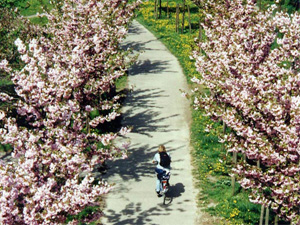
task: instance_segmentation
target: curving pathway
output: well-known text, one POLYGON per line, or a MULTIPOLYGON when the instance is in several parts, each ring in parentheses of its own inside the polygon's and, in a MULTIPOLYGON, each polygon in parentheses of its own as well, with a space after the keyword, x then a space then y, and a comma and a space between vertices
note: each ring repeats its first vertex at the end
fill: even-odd
POLYGON ((123 113, 123 125, 134 126, 133 130, 129 135, 131 142, 130 155, 127 160, 117 160, 109 164, 110 168, 104 178, 110 183, 116 183, 114 190, 107 197, 104 215, 103 224, 126 225, 194 225, 198 216, 196 204, 196 191, 193 186, 193 181, 190 162, 189 131, 189 101, 182 97, 179 89, 187 90, 186 79, 176 58, 168 51, 164 45, 142 26, 138 22, 134 21, 129 31, 129 35, 124 45, 138 51, 142 51, 136 64, 132 66, 129 72, 129 86, 134 86, 133 90, 126 99, 123 113), (162 205, 162 198, 157 197, 155 191, 155 175, 154 170, 155 166, 150 164, 159 144, 164 144, 172 157, 172 170, 170 194, 173 198, 172 202, 166 205, 162 205))

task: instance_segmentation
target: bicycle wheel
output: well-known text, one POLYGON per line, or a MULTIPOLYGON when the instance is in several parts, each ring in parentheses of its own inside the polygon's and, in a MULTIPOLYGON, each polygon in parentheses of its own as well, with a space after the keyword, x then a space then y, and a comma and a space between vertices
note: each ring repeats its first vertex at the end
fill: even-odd
POLYGON ((172 202, 172 198, 169 194, 169 187, 170 187, 169 183, 167 183, 166 190, 163 194, 163 205, 166 205, 171 203, 172 202))
POLYGON ((165 193, 163 196, 163 205, 166 205, 166 198, 167 198, 165 193))

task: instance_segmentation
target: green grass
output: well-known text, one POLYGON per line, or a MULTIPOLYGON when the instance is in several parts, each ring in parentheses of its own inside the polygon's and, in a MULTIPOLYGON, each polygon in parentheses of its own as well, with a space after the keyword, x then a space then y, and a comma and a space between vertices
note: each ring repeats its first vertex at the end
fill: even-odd
POLYGON ((29 0, 25 2, 19 7, 21 15, 25 16, 29 16, 34 15, 37 13, 43 13, 43 7, 46 9, 52 9, 52 7, 48 0, 29 0))
POLYGON ((193 121, 191 125, 191 138, 194 149, 192 154, 195 170, 194 174, 197 180, 200 191, 199 199, 199 203, 202 207, 206 207, 209 204, 213 205, 206 209, 210 214, 223 217, 226 222, 230 224, 257 224, 259 220, 260 210, 260 206, 249 202, 247 192, 241 189, 238 182, 235 187, 235 195, 232 196, 231 178, 228 174, 230 173, 232 165, 231 159, 231 155, 227 154, 223 147, 223 145, 218 142, 218 133, 223 132, 223 128, 222 124, 213 122, 208 118, 202 115, 201 111, 193 111, 192 115, 193 121), (210 125, 214 128, 209 132, 206 131, 206 125, 210 125))
MULTIPOLYGON (((80 214, 74 215, 70 215, 68 216, 65 224, 66 224, 75 219, 79 221, 79 225, 85 225, 88 223, 84 222, 89 219, 90 215, 94 214, 95 213, 99 213, 100 210, 101 212, 101 207, 99 206, 89 206, 79 213, 80 214)), ((96 221, 89 223, 89 225, 96 225, 100 223, 99 221, 96 221)))
POLYGON ((12 148, 11 146, 7 144, 3 145, 1 143, 0 148, 0 152, 9 152, 13 149, 12 148))
POLYGON ((117 79, 115 84, 116 86, 116 90, 117 92, 121 92, 125 90, 127 87, 128 80, 128 76, 126 75, 124 75, 117 79))
POLYGON ((45 17, 34 17, 29 19, 33 24, 37 24, 42 25, 42 26, 47 24, 48 23, 48 19, 44 16, 45 17))

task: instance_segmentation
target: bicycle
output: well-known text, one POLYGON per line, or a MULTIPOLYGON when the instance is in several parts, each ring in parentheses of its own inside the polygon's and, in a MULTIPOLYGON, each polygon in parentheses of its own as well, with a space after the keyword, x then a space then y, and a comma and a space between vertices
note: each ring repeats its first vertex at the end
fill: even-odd
POLYGON ((171 176, 170 171, 164 171, 164 172, 160 180, 161 180, 161 184, 162 188, 161 194, 163 197, 163 204, 165 205, 168 199, 169 199, 169 200, 168 204, 172 202, 172 198, 169 196, 167 196, 167 194, 169 190, 170 184, 169 185, 170 174, 171 176))

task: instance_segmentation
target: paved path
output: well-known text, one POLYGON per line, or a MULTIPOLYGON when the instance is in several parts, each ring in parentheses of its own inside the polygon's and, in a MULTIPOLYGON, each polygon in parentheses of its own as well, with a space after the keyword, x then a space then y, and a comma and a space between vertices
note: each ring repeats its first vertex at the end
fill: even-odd
POLYGON ((105 212, 104 224, 125 225, 194 225, 197 216, 196 195, 192 180, 189 147, 189 101, 182 97, 179 89, 187 89, 186 79, 176 58, 148 31, 135 20, 130 29, 130 35, 126 40, 125 45, 144 52, 140 54, 138 62, 129 70, 129 85, 135 86, 133 91, 128 97, 125 103, 123 124, 135 127, 129 136, 131 141, 130 157, 126 160, 119 160, 110 163, 111 168, 105 177, 109 183, 116 183, 115 189, 107 196, 107 208, 105 212), (170 193, 174 200, 168 205, 162 205, 162 198, 157 197, 155 191, 155 179, 154 166, 150 163, 160 144, 164 144, 172 157, 172 171, 170 193))

